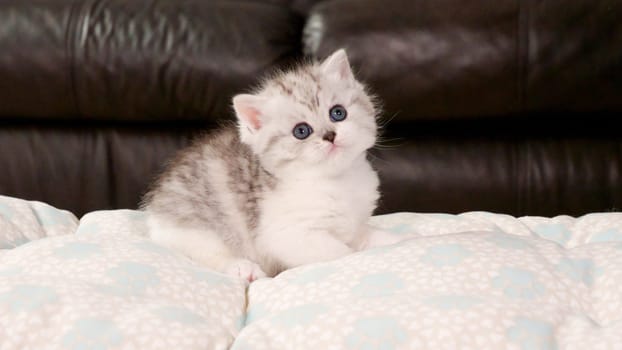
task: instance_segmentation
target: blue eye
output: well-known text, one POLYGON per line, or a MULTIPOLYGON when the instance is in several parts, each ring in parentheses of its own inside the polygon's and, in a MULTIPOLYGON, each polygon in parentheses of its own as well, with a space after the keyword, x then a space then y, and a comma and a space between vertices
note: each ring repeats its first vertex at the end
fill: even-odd
POLYGON ((310 136, 313 132, 313 130, 309 124, 305 123, 300 123, 295 126, 293 130, 293 134, 296 138, 301 140, 305 139, 310 136))
POLYGON ((339 122, 345 120, 347 115, 347 111, 346 110, 343 106, 339 105, 336 105, 331 108, 329 112, 330 118, 331 121, 335 122, 339 122))

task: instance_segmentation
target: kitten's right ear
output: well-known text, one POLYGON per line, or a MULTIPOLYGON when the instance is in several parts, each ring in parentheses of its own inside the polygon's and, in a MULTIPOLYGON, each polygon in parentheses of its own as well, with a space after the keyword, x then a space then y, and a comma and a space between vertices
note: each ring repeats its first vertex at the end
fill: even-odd
POLYGON ((339 78, 347 80, 354 80, 353 75, 345 49, 339 49, 333 53, 328 57, 321 63, 321 68, 324 73, 329 75, 331 74, 335 74, 339 76, 339 78))
POLYGON ((233 99, 233 106, 237 117, 241 124, 247 127, 252 133, 260 129, 262 125, 261 112, 261 106, 264 102, 263 98, 255 95, 247 94, 238 94, 233 99))

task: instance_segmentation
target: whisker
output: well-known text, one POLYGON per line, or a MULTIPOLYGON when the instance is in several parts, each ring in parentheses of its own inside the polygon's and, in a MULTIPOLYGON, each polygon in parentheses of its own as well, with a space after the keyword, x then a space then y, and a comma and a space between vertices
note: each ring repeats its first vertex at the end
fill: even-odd
POLYGON ((378 137, 374 146, 374 148, 383 149, 394 149, 398 148, 402 146, 407 142, 404 138, 392 138, 378 137))
POLYGON ((385 163, 386 164, 390 164, 390 162, 382 158, 377 155, 370 153, 368 153, 369 156, 375 160, 379 162, 385 163))
POLYGON ((397 146, 380 146, 376 145, 378 146, 374 146, 373 149, 381 151, 395 151, 399 150, 399 147, 397 146))
POLYGON ((386 125, 392 121, 400 112, 401 111, 397 111, 390 117, 386 120, 382 121, 380 120, 378 121, 378 125, 379 129, 384 129, 386 125))
POLYGON ((391 142, 400 141, 404 141, 406 140, 402 137, 388 138, 380 136, 380 137, 377 138, 377 142, 391 142))

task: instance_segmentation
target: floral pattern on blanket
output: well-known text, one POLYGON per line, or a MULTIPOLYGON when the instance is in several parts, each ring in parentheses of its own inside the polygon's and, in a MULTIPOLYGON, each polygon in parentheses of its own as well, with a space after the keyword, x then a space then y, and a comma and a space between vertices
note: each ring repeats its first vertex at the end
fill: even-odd
POLYGON ((146 239, 144 213, 128 210, 93 212, 78 221, 72 214, 41 203, 0 197, 0 349, 42 348, 77 349, 293 349, 448 349, 465 348, 488 349, 567 349, 622 348, 622 213, 591 214, 578 218, 559 216, 554 218, 518 217, 474 211, 458 215, 402 213, 373 217, 372 224, 405 239, 401 243, 360 252, 335 261, 313 264, 286 271, 274 278, 261 279, 250 284, 204 269, 179 255, 146 239))
POLYGON ((339 260, 292 269, 270 280, 259 280, 249 286, 249 307, 245 326, 232 346, 233 350, 264 349, 463 349, 585 349, 622 347, 622 278, 622 247, 615 232, 622 232, 622 213, 593 214, 578 218, 563 217, 551 218, 528 217, 520 218, 480 212, 457 215, 400 213, 376 217, 372 220, 380 228, 404 237, 405 242, 357 253, 339 260))
POLYGON ((78 225, 78 220, 74 215, 67 211, 57 209, 45 203, 34 201, 27 201, 0 195, 0 255, 3 249, 10 249, 40 238, 74 233, 78 225))
MULTIPOLYGON (((28 240, 17 247, 3 250, 0 256, 0 349, 45 348, 82 349, 116 349, 123 348, 146 349, 227 349, 240 329, 245 307, 245 283, 205 269, 145 239, 143 217, 131 211, 94 212, 83 218, 81 226, 67 224, 74 220, 64 212, 54 213, 49 211, 47 215, 60 218, 56 220, 41 221, 41 232, 45 233, 47 228, 44 224, 67 225, 64 234, 54 230, 46 239, 28 240)), ((8 216, 0 217, 0 237, 15 237, 11 229, 17 229, 21 232, 32 223, 21 221, 36 220, 38 208, 33 208, 33 216, 17 214, 7 223, 8 216)), ((9 212, 29 212, 23 208, 30 202, 1 199, 3 215, 9 212)))

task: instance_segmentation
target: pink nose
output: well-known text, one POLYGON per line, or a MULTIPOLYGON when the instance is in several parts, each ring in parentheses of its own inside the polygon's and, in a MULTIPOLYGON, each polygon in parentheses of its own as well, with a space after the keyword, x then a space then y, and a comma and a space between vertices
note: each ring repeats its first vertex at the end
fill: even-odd
POLYGON ((336 136, 336 133, 333 131, 329 131, 325 133, 323 137, 323 140, 329 141, 329 142, 333 143, 334 140, 336 136))

